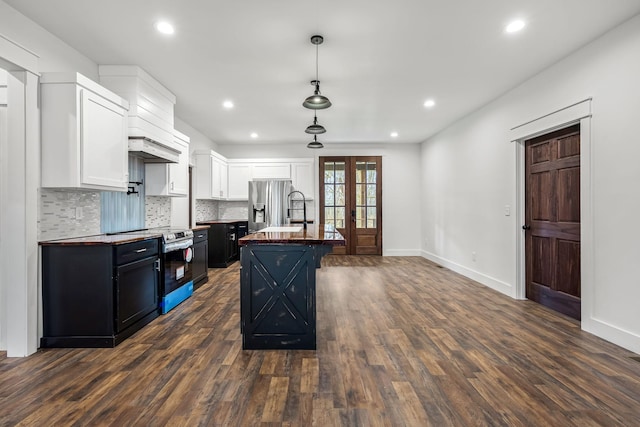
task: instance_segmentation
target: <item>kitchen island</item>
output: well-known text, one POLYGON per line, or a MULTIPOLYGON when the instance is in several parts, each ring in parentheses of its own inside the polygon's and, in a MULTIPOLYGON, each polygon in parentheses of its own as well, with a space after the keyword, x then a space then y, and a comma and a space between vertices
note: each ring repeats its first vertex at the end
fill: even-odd
POLYGON ((241 268, 240 282, 241 292, 241 329, 243 337, 243 349, 316 349, 316 269, 320 267, 321 258, 332 251, 333 246, 345 246, 345 241, 342 235, 329 225, 318 225, 305 228, 297 226, 270 227, 239 239, 241 268))

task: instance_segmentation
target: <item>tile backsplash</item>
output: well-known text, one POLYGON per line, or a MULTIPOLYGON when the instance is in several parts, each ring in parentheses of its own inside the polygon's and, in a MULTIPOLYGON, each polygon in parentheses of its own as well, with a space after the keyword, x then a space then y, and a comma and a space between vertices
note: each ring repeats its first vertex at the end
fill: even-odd
POLYGON ((218 207, 218 219, 248 219, 248 201, 220 201, 218 207))
POLYGON ((198 199, 196 202, 196 222, 201 221, 224 219, 248 219, 248 201, 229 201, 207 200, 202 200, 198 199))
POLYGON ((147 196, 145 200, 146 215, 145 216, 145 228, 153 228, 167 226, 171 225, 171 197, 147 196))
POLYGON ((100 191, 83 191, 40 188, 40 204, 38 224, 38 240, 47 240, 101 234, 100 223, 101 202, 100 191))
POLYGON ((219 219, 218 216, 218 206, 219 202, 215 200, 196 199, 195 204, 195 217, 196 222, 202 221, 215 220, 219 219))

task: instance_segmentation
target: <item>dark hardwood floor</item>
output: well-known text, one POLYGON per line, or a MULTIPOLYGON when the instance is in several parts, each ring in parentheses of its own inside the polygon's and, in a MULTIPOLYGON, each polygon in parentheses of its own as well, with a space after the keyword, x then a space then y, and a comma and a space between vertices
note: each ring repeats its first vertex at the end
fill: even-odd
POLYGON ((640 362, 633 360, 634 354, 581 331, 577 322, 529 301, 516 301, 418 257, 326 257, 318 272, 318 349, 314 351, 242 351, 239 327, 239 263, 225 269, 210 269, 210 280, 189 299, 168 314, 157 319, 114 349, 47 349, 23 360, 0 356, 0 426, 16 425, 221 426, 632 426, 640 426, 640 362))

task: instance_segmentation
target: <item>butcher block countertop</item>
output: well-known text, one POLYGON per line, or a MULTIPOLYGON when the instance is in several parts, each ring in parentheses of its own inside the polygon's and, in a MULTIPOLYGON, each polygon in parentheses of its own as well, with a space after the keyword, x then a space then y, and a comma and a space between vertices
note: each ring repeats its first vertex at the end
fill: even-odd
POLYGON ((191 228, 193 231, 197 231, 206 230, 210 228, 210 225, 205 225, 201 223, 197 223, 199 224, 191 228))
POLYGON ((309 225, 306 230, 300 225, 290 225, 279 227, 270 227, 262 231, 250 234, 239 239, 237 243, 241 246, 256 244, 301 244, 320 245, 341 246, 345 246, 345 241, 342 235, 330 225, 309 225))

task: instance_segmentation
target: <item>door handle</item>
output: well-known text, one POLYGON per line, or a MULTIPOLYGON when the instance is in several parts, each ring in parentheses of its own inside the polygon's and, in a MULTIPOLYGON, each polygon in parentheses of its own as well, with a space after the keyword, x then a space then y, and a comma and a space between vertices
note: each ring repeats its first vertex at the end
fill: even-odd
POLYGON ((352 222, 356 222, 356 211, 354 210, 351 211, 352 222))
POLYGON ((526 230, 530 230, 531 228, 531 226, 529 225, 524 225, 523 224, 522 229, 526 231, 526 230))

